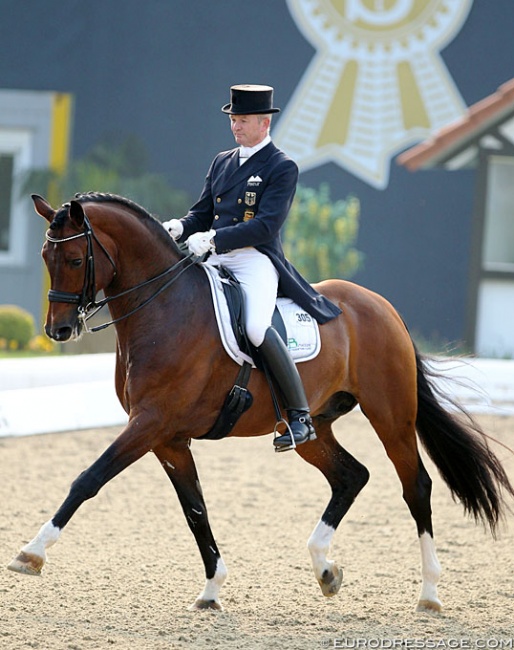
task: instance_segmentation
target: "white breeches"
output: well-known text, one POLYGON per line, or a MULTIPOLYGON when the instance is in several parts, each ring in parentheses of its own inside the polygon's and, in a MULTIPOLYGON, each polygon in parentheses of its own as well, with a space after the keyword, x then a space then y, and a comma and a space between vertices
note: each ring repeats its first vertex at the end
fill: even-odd
POLYGON ((265 333, 271 324, 273 313, 275 308, 278 286, 278 273, 270 259, 252 247, 247 247, 222 254, 213 254, 208 258, 206 263, 214 266, 221 265, 232 271, 240 283, 245 295, 245 323, 249 340, 256 348, 263 343, 265 333))

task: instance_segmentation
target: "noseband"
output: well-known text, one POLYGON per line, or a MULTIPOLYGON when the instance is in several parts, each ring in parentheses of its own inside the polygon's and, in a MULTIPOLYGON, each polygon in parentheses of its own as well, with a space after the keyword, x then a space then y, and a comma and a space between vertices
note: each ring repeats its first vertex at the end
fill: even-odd
POLYGON ((96 300, 95 264, 93 242, 96 242, 109 261, 114 270, 114 278, 117 274, 117 269, 111 255, 97 237, 94 232, 88 218, 84 215, 85 231, 65 238, 55 238, 50 236, 47 231, 45 235, 47 241, 57 244, 68 242, 85 236, 87 245, 85 274, 83 287, 80 293, 75 293, 50 289, 48 293, 48 301, 53 302, 76 304, 79 318, 86 332, 92 333, 99 331, 128 317, 144 307, 172 284, 190 266, 185 266, 180 272, 171 278, 147 299, 128 313, 101 325, 91 328, 87 326, 87 321, 110 302, 148 285, 166 276, 193 258, 192 254, 180 259, 178 262, 161 273, 137 285, 115 295, 107 297, 99 301, 96 300))

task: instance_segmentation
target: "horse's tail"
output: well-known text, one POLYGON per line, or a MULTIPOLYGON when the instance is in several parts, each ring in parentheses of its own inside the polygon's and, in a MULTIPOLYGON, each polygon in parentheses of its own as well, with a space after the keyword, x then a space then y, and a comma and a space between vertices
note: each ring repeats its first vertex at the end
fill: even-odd
POLYGON ((419 437, 428 454, 435 464, 453 496, 459 500, 467 513, 489 525, 493 535, 504 512, 505 504, 504 495, 509 494, 514 497, 514 490, 500 461, 487 445, 487 437, 481 429, 462 408, 454 404, 466 418, 465 420, 447 411, 441 404, 441 399, 449 400, 432 381, 443 376, 431 368, 416 349, 418 408, 416 426, 419 437))

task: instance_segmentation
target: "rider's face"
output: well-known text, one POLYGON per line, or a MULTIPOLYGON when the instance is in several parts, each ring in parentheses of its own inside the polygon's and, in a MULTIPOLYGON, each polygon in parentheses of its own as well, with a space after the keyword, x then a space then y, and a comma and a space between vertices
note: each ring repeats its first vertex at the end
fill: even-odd
POLYGON ((253 147, 262 141, 268 133, 269 125, 270 121, 268 117, 256 115, 230 115, 231 125, 231 129, 237 144, 248 147, 253 147))

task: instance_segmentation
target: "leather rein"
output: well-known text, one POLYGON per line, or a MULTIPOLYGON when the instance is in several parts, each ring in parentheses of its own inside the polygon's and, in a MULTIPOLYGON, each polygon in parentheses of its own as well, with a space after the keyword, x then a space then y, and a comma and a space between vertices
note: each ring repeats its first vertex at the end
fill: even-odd
POLYGON ((84 329, 87 333, 93 333, 104 329, 134 314, 147 305, 174 283, 191 265, 180 267, 192 259, 194 255, 190 254, 181 259, 176 263, 159 274, 117 294, 97 301, 96 296, 95 264, 93 244, 95 241, 114 269, 114 278, 117 274, 117 269, 111 255, 95 235, 89 220, 85 214, 84 222, 85 230, 69 237, 61 238, 55 238, 50 236, 47 231, 45 235, 47 241, 57 244, 67 242, 85 236, 87 249, 86 256, 86 267, 83 287, 80 293, 69 292, 50 289, 48 293, 48 301, 57 302, 77 305, 78 316, 83 325, 84 329), (100 311, 104 306, 115 300, 147 286, 165 277, 177 269, 181 270, 169 279, 154 293, 131 311, 106 323, 91 328, 87 326, 87 321, 100 311))

